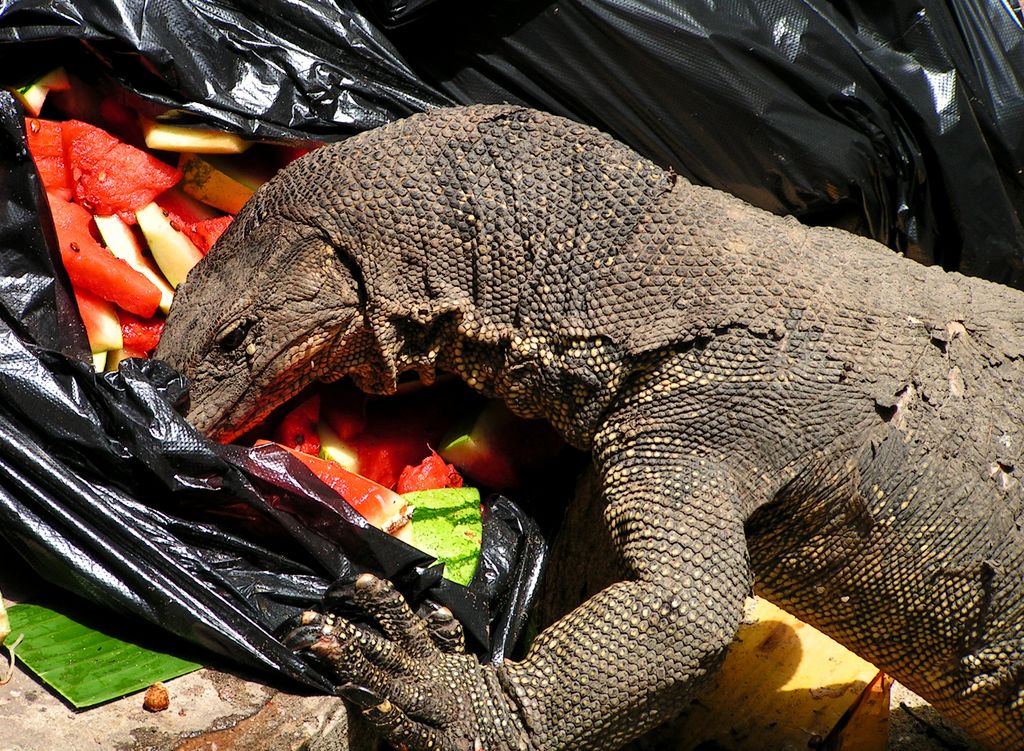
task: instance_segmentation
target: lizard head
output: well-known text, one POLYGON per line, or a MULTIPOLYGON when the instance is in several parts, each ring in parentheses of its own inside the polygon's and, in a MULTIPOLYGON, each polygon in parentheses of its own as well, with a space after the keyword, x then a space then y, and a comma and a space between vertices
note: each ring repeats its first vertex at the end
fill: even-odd
MULTIPOLYGON (((548 146, 509 133, 537 127, 536 113, 502 105, 431 111, 326 145, 292 163, 257 191, 205 259, 191 271, 174 302, 156 354, 191 379, 189 420, 200 430, 221 441, 236 438, 309 383, 349 377, 365 392, 391 393, 400 374, 413 370, 429 383, 435 365, 457 360, 481 389, 485 385, 479 352, 474 360, 455 354, 458 336, 477 336, 483 348, 499 346, 499 322, 514 318, 531 255, 529 242, 500 244, 500 237, 517 238, 519 217, 504 190, 503 170, 514 177, 537 154, 549 154, 548 146)), ((531 178, 539 202, 545 200, 543 180, 531 178)))
POLYGON ((357 282, 320 233, 308 225, 283 217, 257 197, 246 206, 207 257, 193 269, 177 293, 155 356, 165 360, 190 380, 190 400, 187 417, 197 429, 218 440, 232 440, 314 380, 325 379, 324 364, 338 360, 325 354, 359 328, 361 318, 357 282))

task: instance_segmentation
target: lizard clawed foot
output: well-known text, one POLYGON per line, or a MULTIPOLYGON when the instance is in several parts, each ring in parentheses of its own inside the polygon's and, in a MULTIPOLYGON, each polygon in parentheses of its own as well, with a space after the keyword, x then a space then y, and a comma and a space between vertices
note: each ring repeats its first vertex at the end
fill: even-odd
POLYGON ((414 751, 470 751, 482 747, 490 751, 520 748, 526 734, 511 702, 501 688, 493 667, 483 666, 465 651, 462 627, 447 608, 439 608, 424 617, 417 615, 390 582, 364 573, 355 583, 353 597, 356 605, 376 623, 381 633, 335 616, 310 611, 302 615, 298 626, 284 638, 292 649, 305 649, 323 659, 343 683, 337 692, 360 708, 364 715, 391 744, 414 751))

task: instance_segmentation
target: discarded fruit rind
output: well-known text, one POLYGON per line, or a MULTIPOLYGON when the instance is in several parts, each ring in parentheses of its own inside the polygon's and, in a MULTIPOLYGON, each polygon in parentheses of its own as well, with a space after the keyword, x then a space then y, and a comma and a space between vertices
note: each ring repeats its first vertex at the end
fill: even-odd
MULTIPOLYGON (((305 454, 278 444, 272 444, 283 448, 302 462, 324 483, 330 487, 356 511, 372 525, 408 542, 412 531, 409 521, 412 511, 406 499, 388 488, 360 475, 350 472, 336 462, 305 454)), ((265 440, 256 440, 257 447, 273 443, 265 440)))
POLYGON ((63 68, 59 68, 46 74, 32 83, 12 90, 13 94, 25 107, 32 116, 38 116, 42 108, 48 93, 52 91, 60 91, 70 89, 70 82, 66 73, 63 68))
POLYGON ((202 254, 186 235, 172 226, 163 209, 155 203, 151 203, 135 213, 136 217, 148 244, 155 261, 172 287, 176 289, 185 279, 188 273, 202 258, 202 254))
POLYGON ((342 440, 326 421, 321 419, 316 423, 316 432, 319 442, 318 454, 320 458, 336 462, 346 469, 351 472, 358 473, 360 468, 359 458, 357 452, 342 440))
POLYGON ((438 451, 445 461, 452 463, 468 478, 476 483, 489 488, 501 489, 519 486, 550 462, 564 444, 549 424, 536 420, 527 420, 512 413, 502 402, 495 400, 487 403, 479 413, 453 427, 442 440, 438 451))
POLYGON ((238 136, 227 132, 203 128, 196 128, 173 125, 143 119, 142 126, 145 142, 148 148, 180 152, 234 154, 242 153, 252 144, 238 136))
POLYGON ((218 159, 216 155, 199 155, 192 153, 183 153, 177 165, 182 174, 181 186, 184 191, 196 199, 230 214, 236 214, 262 183, 269 179, 269 175, 250 174, 240 167, 232 165, 226 159, 218 159))
POLYGON ((0 593, 0 643, 2 643, 10 633, 11 629, 9 620, 3 600, 2 593, 0 593))
POLYGON ((74 289, 74 294, 81 318, 85 326, 91 352, 95 355, 124 347, 122 328, 118 314, 113 304, 83 289, 74 289))
POLYGON ((144 255, 130 227, 117 215, 110 216, 93 216, 94 221, 106 246, 114 256, 123 260, 150 280, 161 292, 159 307, 164 314, 168 313, 175 293, 163 276, 158 272, 144 255))
POLYGON ((477 568, 482 538, 482 520, 479 491, 475 488, 462 487, 408 492, 402 496, 414 509, 412 519, 414 545, 444 563, 444 577, 459 584, 468 585, 477 568))
POLYGON ((161 292, 150 280, 98 243, 90 233, 93 216, 80 205, 66 201, 47 192, 48 203, 60 246, 62 260, 74 288, 87 290, 100 297, 114 303, 123 309, 144 317, 151 317, 158 309, 161 299, 161 292))

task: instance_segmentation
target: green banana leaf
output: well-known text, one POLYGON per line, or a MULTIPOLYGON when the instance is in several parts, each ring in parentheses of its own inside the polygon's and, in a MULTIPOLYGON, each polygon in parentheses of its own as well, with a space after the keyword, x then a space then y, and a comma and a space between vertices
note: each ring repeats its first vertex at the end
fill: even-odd
POLYGON ((25 634, 16 651, 17 659, 76 708, 88 707, 144 689, 156 682, 170 679, 199 669, 201 665, 174 656, 143 648, 92 629, 66 616, 44 607, 32 604, 17 604, 7 609, 11 627, 10 642, 25 634))

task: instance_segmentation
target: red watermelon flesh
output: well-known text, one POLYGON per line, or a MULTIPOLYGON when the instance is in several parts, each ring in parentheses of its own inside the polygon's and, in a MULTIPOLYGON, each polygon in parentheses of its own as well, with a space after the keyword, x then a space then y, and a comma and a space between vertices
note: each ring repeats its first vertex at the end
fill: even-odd
POLYGON ((143 353, 146 357, 156 348, 166 320, 159 317, 144 319, 129 313, 121 313, 120 318, 124 348, 143 353))
POLYGON ((191 224, 207 219, 218 217, 220 212, 185 193, 180 186, 176 186, 156 197, 155 201, 160 207, 186 223, 191 224))
POLYGON ((320 394, 313 394, 302 401, 284 416, 273 434, 274 441, 290 449, 296 450, 306 454, 317 455, 320 451, 320 441, 317 430, 317 424, 319 419, 320 401, 320 394))
POLYGON ((205 255, 234 219, 232 215, 226 215, 193 223, 186 231, 190 238, 200 251, 205 255))
POLYGON ((325 391, 322 396, 321 416, 357 456, 359 473, 389 488, 395 488, 405 467, 418 465, 440 441, 456 418, 479 403, 480 397, 460 383, 455 382, 383 399, 368 399, 351 384, 346 382, 325 391))
POLYGON ((406 466, 401 473, 395 489, 397 493, 402 494, 415 491, 463 487, 463 479, 456 469, 445 461, 438 453, 431 448, 430 455, 414 466, 406 466))
POLYGON ((33 118, 26 118, 26 132, 28 149, 35 163, 45 190, 65 200, 70 200, 73 192, 71 180, 67 167, 63 144, 61 123, 49 120, 33 118))
MULTIPOLYGON (((323 482, 334 490, 354 509, 374 526, 396 536, 408 538, 408 534, 411 530, 408 524, 412 511, 405 500, 393 491, 376 483, 365 477, 348 471, 335 462, 308 455, 282 446, 305 465, 323 482)), ((272 445, 268 441, 258 440, 255 446, 272 445)))
POLYGON ((92 215, 81 206, 48 193, 47 197, 59 242, 63 262, 73 285, 114 303, 123 309, 146 318, 152 317, 159 306, 162 293, 151 281, 99 244, 91 232, 92 215))
POLYGON ((63 122, 62 136, 76 201, 94 213, 103 216, 117 214, 128 224, 136 223, 134 212, 152 202, 154 198, 177 183, 182 178, 179 171, 141 150, 122 142, 102 129, 77 120, 63 122))

